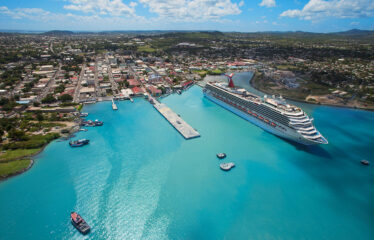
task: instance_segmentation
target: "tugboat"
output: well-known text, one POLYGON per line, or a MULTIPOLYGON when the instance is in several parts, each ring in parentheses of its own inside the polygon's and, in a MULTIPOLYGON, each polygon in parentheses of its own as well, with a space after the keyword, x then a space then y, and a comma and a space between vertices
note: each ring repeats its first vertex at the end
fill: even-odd
POLYGON ((367 160, 361 160, 361 164, 366 165, 366 166, 370 165, 370 162, 367 160))
POLYGON ((224 153, 219 153, 215 155, 220 159, 222 159, 226 157, 226 154, 224 153))
POLYGON ((75 212, 71 212, 71 221, 73 225, 77 230, 83 234, 87 234, 90 230, 90 227, 86 222, 79 214, 75 212))
POLYGON ((227 171, 231 170, 231 168, 235 167, 235 164, 231 162, 229 163, 224 163, 220 164, 220 168, 225 171, 227 171))
POLYGON ((71 141, 70 140, 69 145, 72 147, 80 147, 89 143, 89 140, 87 139, 79 139, 81 140, 71 141))

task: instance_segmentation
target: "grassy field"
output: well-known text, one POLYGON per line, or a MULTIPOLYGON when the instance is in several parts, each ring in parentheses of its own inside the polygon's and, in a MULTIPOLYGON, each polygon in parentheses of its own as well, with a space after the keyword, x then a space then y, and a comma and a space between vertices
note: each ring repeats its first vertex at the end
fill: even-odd
POLYGON ((155 49, 150 46, 139 46, 137 49, 137 51, 142 52, 146 52, 151 53, 156 51, 156 49, 155 49))
POLYGON ((278 65, 275 67, 279 70, 288 70, 292 71, 294 70, 298 70, 298 67, 293 65, 278 65))
POLYGON ((14 174, 21 171, 29 166, 31 160, 27 159, 23 160, 21 160, 13 161, 5 163, 0 163, 0 178, 2 177, 6 177, 10 175, 14 174))
POLYGON ((208 74, 213 75, 220 75, 224 73, 224 72, 219 69, 215 69, 211 71, 208 71, 208 74))
POLYGON ((35 149, 24 149, 8 150, 4 153, 0 153, 0 162, 5 161, 9 161, 20 158, 26 157, 34 154, 38 152, 41 148, 37 148, 35 149))

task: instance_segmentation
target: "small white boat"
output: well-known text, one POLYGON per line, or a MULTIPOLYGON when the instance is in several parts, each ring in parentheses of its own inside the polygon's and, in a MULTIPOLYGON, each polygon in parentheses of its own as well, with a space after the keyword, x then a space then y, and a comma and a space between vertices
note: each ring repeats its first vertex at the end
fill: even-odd
POLYGON ((220 168, 225 171, 229 171, 230 170, 234 167, 235 167, 235 164, 232 162, 228 162, 230 163, 224 163, 220 164, 220 168))
POLYGON ((226 154, 224 153, 218 153, 216 156, 220 159, 222 159, 226 157, 226 154))
POLYGON ((361 160, 361 164, 369 166, 367 165, 370 165, 370 162, 367 160, 361 160))

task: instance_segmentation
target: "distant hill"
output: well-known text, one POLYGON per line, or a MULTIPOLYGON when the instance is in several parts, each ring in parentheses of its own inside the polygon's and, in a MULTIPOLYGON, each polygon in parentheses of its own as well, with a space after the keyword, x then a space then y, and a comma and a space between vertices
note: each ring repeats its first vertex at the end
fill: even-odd
POLYGON ((369 34, 373 34, 374 32, 373 30, 369 31, 371 30, 364 30, 356 29, 352 29, 350 30, 341 32, 333 33, 331 34, 336 34, 351 35, 356 35, 369 34))
POLYGON ((50 31, 42 33, 44 35, 72 35, 75 33, 71 31, 61 30, 53 30, 51 31, 50 31))
MULTIPOLYGON (((231 32, 209 31, 177 30, 140 30, 96 31, 79 31, 57 30, 49 31, 38 34, 54 36, 75 35, 90 35, 94 34, 105 35, 127 34, 132 35, 163 35, 166 37, 173 37, 191 39, 199 38, 204 39, 210 38, 210 39, 230 36, 256 38, 272 38, 277 39, 281 38, 286 39, 290 38, 297 39, 326 39, 335 38, 339 39, 344 38, 359 40, 359 39, 366 40, 374 40, 374 30, 370 30, 350 29, 352 30, 338 32, 326 33, 322 33, 298 31, 275 31, 253 32, 231 32)), ((2 34, 13 33, 21 33, 21 31, 0 31, 2 34)))

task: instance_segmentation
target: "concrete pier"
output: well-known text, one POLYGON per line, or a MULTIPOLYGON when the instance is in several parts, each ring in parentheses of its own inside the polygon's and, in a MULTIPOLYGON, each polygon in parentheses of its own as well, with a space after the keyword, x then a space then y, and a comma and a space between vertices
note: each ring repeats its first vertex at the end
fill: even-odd
POLYGON ((118 110, 116 103, 115 105, 113 98, 112 101, 112 106, 113 110, 118 110))
POLYGON ((168 107, 164 104, 159 102, 155 99, 151 97, 150 96, 150 101, 153 105, 155 109, 159 111, 159 112, 185 139, 190 139, 198 137, 200 137, 200 134, 179 116, 175 113, 168 107))

